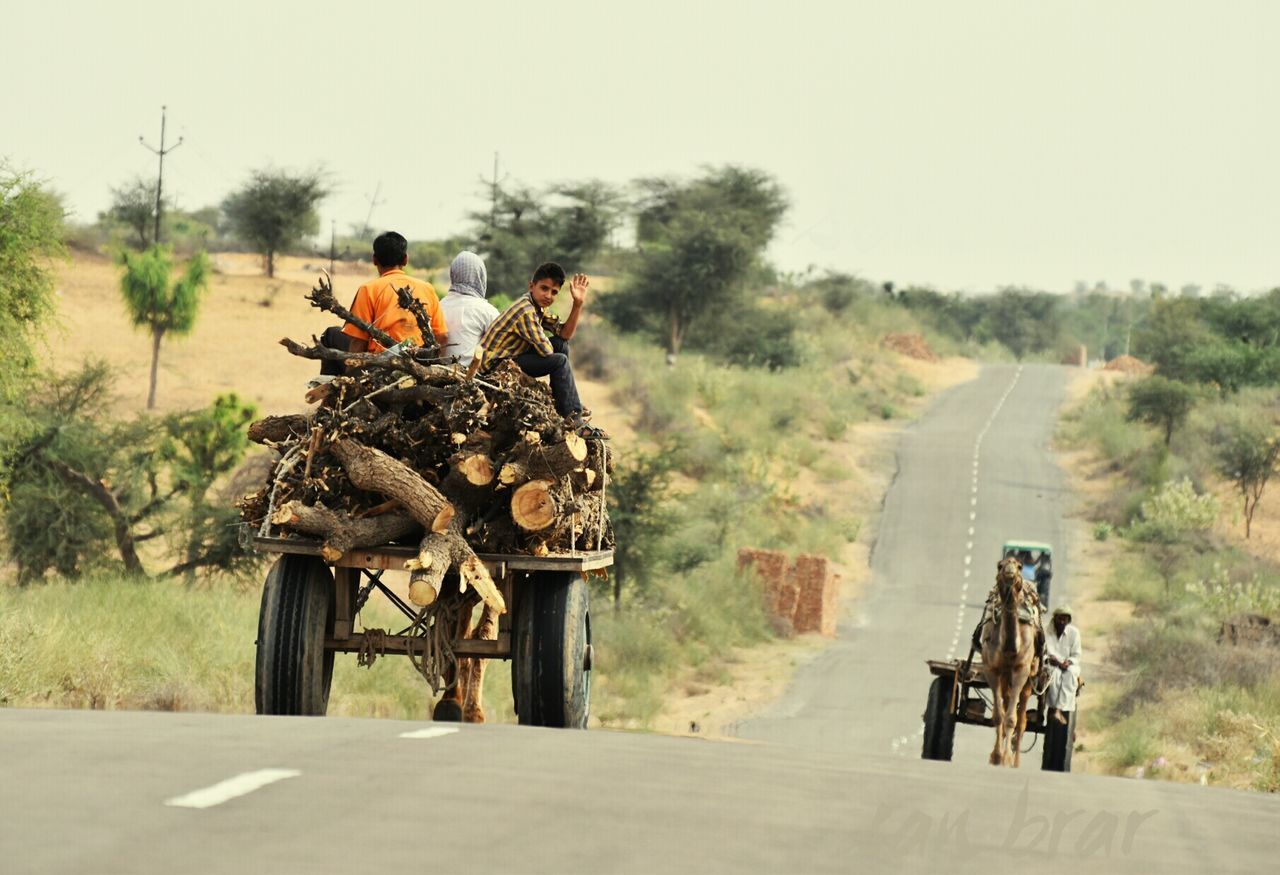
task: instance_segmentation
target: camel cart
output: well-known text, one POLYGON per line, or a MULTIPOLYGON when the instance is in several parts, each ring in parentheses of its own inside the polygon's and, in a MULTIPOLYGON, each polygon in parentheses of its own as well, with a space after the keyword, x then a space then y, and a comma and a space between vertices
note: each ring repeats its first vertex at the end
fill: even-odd
MULTIPOLYGON (((320 559, 322 542, 294 537, 253 537, 257 551, 279 554, 265 581, 258 626, 255 701, 258 714, 325 715, 336 653, 358 653, 364 662, 370 654, 404 654, 417 664, 427 650, 436 627, 422 628, 421 614, 380 580, 385 570, 403 570, 405 561, 417 556, 418 546, 389 545, 351 550, 332 567, 320 559), (356 619, 375 588, 406 616, 406 627, 396 634, 356 630, 356 619)), ((588 719, 593 653, 585 573, 612 566, 612 550, 543 556, 477 554, 498 585, 509 610, 499 618, 496 640, 451 638, 445 648, 452 656, 511 660, 513 701, 521 724, 584 729, 588 719)), ((445 578, 445 586, 459 582, 455 572, 445 578)))
MULTIPOLYGON (((994 728, 989 688, 978 661, 952 660, 927 660, 933 679, 930 687, 924 717, 922 759, 951 761, 955 728, 958 723, 994 728)), ((1077 710, 1067 711, 1068 723, 1064 725, 1043 717, 1046 707, 1043 696, 1036 695, 1028 704, 1026 732, 1040 734, 1043 738, 1041 770, 1069 772, 1076 728, 1077 710)))

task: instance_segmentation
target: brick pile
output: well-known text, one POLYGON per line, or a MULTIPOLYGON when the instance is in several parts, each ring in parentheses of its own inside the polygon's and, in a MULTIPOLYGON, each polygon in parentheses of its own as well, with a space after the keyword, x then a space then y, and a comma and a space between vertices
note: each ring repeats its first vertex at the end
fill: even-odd
POLYGON ((743 548, 738 553, 738 570, 740 574, 752 572, 761 580, 764 590, 765 606, 775 631, 783 637, 792 637, 798 634, 816 633, 829 637, 835 637, 838 611, 839 576, 831 570, 825 557, 801 554, 793 563, 780 551, 743 548))
POLYGON ((930 362, 937 362, 938 358, 928 345, 923 336, 917 333, 888 333, 882 339, 882 345, 887 348, 909 357, 930 362))

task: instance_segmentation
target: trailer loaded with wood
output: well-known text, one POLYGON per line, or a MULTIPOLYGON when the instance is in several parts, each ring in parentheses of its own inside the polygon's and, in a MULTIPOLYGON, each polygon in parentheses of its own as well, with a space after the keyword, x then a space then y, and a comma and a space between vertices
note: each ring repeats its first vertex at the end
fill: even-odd
POLYGON ((255 697, 259 714, 325 714, 335 653, 354 652, 365 666, 385 654, 406 654, 440 698, 435 719, 484 720, 479 698, 484 659, 512 659, 513 698, 521 724, 586 727, 593 657, 586 578, 611 566, 614 542, 606 504, 613 455, 606 440, 578 435, 555 411, 549 389, 508 362, 478 379, 439 357, 425 315, 404 292, 401 303, 416 314, 428 347, 404 347, 336 304, 326 277, 309 296, 312 304, 358 325, 388 349, 379 353, 352 353, 286 339, 280 342, 295 356, 340 363, 343 373, 315 384, 306 394, 310 412, 264 418, 251 425, 249 438, 278 452, 267 483, 240 502, 245 527, 259 551, 281 554, 266 578, 259 623, 255 697), (361 611, 376 589, 404 615, 403 629, 363 628, 361 611), (387 570, 409 571, 408 592, 398 592, 381 579, 387 570))

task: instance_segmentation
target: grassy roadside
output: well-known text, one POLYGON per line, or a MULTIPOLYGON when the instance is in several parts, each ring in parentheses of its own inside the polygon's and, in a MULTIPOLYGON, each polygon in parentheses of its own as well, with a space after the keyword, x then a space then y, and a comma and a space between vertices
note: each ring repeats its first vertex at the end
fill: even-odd
MULTIPOLYGON (((880 348, 884 332, 919 330, 910 313, 867 298, 830 313, 817 301, 769 300, 768 305, 793 309, 810 330, 801 366, 781 371, 726 366, 689 354, 669 368, 659 350, 591 321, 575 342, 575 357, 598 422, 611 430, 620 459, 641 453, 663 455, 673 478, 644 571, 626 583, 622 612, 610 611, 608 583, 593 592, 597 669, 592 711, 601 725, 632 728, 660 727, 673 702, 728 688, 735 703, 765 698, 787 677, 761 652, 803 654, 808 644, 773 644, 755 585, 735 574, 736 550, 745 546, 824 554, 836 561, 855 591, 868 537, 865 523, 884 490, 872 439, 902 426, 938 387, 972 372, 969 362, 917 363, 880 348)), ((76 583, 59 582, 18 590, 0 579, 0 705, 252 711, 253 644, 263 567, 242 582, 123 581, 106 569, 76 583)), ((220 274, 193 336, 162 351, 161 408, 201 403, 217 391, 232 389, 260 402, 264 413, 298 409, 298 387, 311 372, 282 352, 259 361, 281 335, 304 337, 315 331, 316 317, 296 300, 300 286, 292 275, 272 283, 258 277, 220 274), (223 339, 245 333, 238 349, 255 351, 252 363, 228 354, 223 339)), ((122 374, 122 408, 134 407, 147 360, 130 338, 114 288, 115 272, 99 259, 76 259, 61 281, 60 307, 71 331, 98 321, 119 341, 102 349, 122 374)), ((333 713, 420 718, 427 714, 426 688, 406 660, 387 659, 367 671, 340 657, 334 684, 333 713)), ((489 719, 511 720, 508 666, 495 661, 486 678, 489 719)), ((370 626, 391 626, 395 619, 372 615, 370 626)))
POLYGON ((1277 792, 1280 788, 1280 646, 1231 638, 1231 629, 1245 614, 1280 620, 1280 570, 1272 538, 1280 517, 1262 503, 1251 538, 1245 539, 1230 486, 1219 479, 1209 464, 1214 423, 1246 406, 1271 403, 1260 396, 1205 402, 1167 448, 1152 428, 1126 420, 1126 381, 1095 373, 1064 414, 1058 439, 1086 527, 1093 535, 1074 565, 1078 622, 1085 634, 1087 687, 1077 761, 1089 771, 1277 792), (1168 545, 1139 539, 1152 496, 1170 493, 1181 478, 1218 511, 1213 525, 1168 545))

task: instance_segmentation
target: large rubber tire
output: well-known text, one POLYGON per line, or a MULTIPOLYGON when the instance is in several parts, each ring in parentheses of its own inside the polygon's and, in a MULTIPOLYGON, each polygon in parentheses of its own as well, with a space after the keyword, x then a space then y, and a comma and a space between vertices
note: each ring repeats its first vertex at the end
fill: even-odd
POLYGON ((950 677, 936 677, 930 686, 924 718, 924 727, 922 751, 922 759, 948 761, 952 759, 955 725, 954 717, 950 711, 951 698, 954 682, 950 677))
POLYGON ((276 561, 266 578, 260 610, 257 645, 255 688, 255 705, 258 714, 320 716, 326 713, 333 672, 334 652, 324 650, 325 637, 334 629, 335 587, 331 571, 318 557, 285 554, 276 561))
POLYGON ((592 657, 588 589, 580 575, 570 572, 542 572, 530 575, 523 583, 513 624, 515 636, 512 671, 513 695, 520 724, 560 728, 586 728, 589 714, 592 657))
POLYGON ((1070 772, 1076 727, 1077 711, 1073 710, 1068 713, 1068 722, 1065 726, 1050 718, 1046 721, 1043 737, 1042 770, 1049 771, 1070 772))

